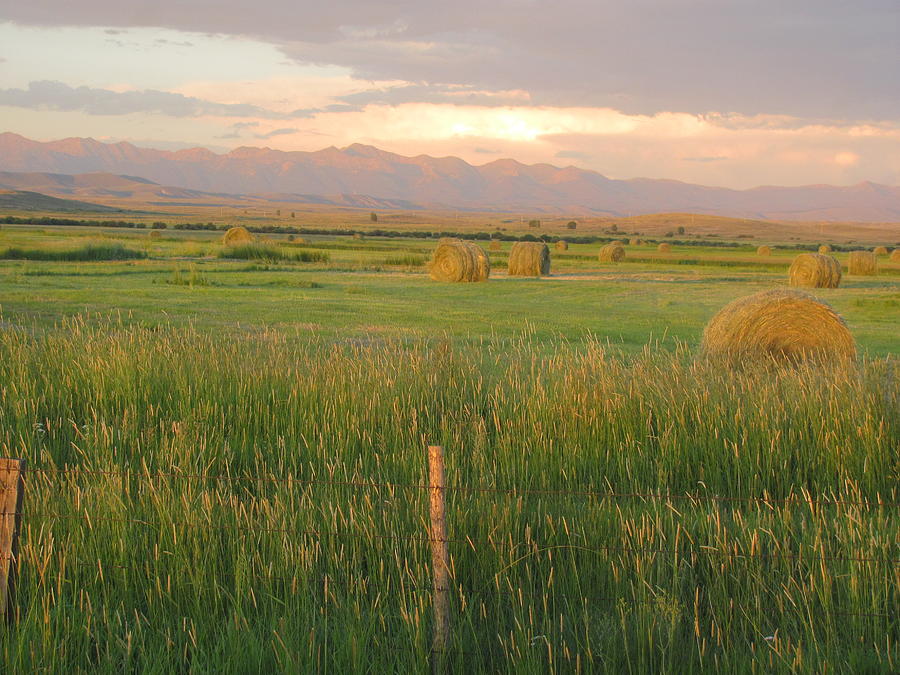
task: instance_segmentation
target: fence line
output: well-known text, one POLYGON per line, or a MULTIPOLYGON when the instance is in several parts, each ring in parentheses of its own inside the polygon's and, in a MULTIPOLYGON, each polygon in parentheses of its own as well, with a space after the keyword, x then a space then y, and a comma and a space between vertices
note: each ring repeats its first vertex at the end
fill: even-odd
MULTIPOLYGON (((449 485, 443 488, 448 491, 497 494, 512 496, 581 496, 599 499, 642 499, 662 501, 685 501, 733 503, 750 503, 813 506, 856 506, 874 508, 899 508, 900 502, 877 500, 833 500, 796 497, 775 498, 765 497, 736 497, 716 495, 701 495, 666 493, 617 492, 582 489, 571 490, 557 489, 503 488, 475 485, 471 486, 449 485)), ((425 484, 365 481, 313 479, 303 479, 294 477, 260 476, 234 476, 225 474, 134 471, 126 470, 100 470, 77 468, 44 468, 40 469, 29 469, 28 473, 46 475, 97 475, 130 478, 165 479, 170 478, 196 480, 263 482, 364 488, 369 489, 386 488, 429 491, 430 486, 425 484)))
MULTIPOLYGON (((358 588, 362 590, 365 584, 338 583, 334 576, 328 574, 312 577, 298 575, 294 576, 248 573, 244 573, 239 576, 258 581, 278 581, 291 584, 300 582, 307 584, 313 582, 320 584, 338 585, 346 589, 358 588)), ((623 596, 606 596, 591 594, 579 594, 563 593, 548 589, 543 589, 549 595, 570 600, 613 603, 623 602, 630 605, 655 606, 659 603, 657 598, 627 598, 623 596)), ((459 590, 458 586, 450 586, 461 596, 467 600, 490 595, 501 595, 527 597, 538 597, 538 589, 519 586, 504 589, 496 588, 459 590)), ((146 572, 148 566, 105 562, 99 559, 89 561, 83 560, 67 561, 67 565, 73 565, 97 569, 102 573, 110 569, 146 572)), ((838 616, 852 616, 890 618, 891 614, 879 612, 854 612, 838 610, 822 610, 828 614, 838 616)), ((433 587, 397 582, 394 592, 433 593, 433 587)), ((18 560, 29 559, 36 562, 40 560, 36 552, 20 553, 18 560)), ((218 571, 215 575, 223 577, 238 577, 236 572, 218 571)), ((0 556, 1 560, 9 556, 0 556)))
MULTIPOLYGON (((491 587, 506 566, 481 588, 467 590, 451 578, 452 563, 446 545, 462 544, 475 551, 505 547, 532 555, 567 550, 612 556, 620 554, 689 558, 693 567, 701 558, 743 560, 787 560, 802 563, 846 562, 893 567, 900 566, 900 559, 890 558, 890 553, 874 550, 874 557, 828 554, 822 545, 810 547, 822 551, 818 554, 784 551, 739 552, 734 544, 705 545, 689 538, 690 547, 680 548, 677 536, 673 547, 614 545, 595 546, 583 534, 576 540, 568 530, 533 539, 528 524, 521 524, 525 539, 513 540, 513 531, 504 536, 449 538, 446 531, 445 500, 446 492, 494 494, 517 498, 529 497, 552 498, 585 497, 602 501, 631 499, 664 502, 677 515, 682 516, 670 503, 683 500, 692 504, 760 504, 768 506, 804 506, 811 507, 848 506, 879 509, 900 507, 900 502, 884 500, 879 493, 876 501, 804 498, 793 495, 783 498, 602 491, 586 489, 503 488, 485 485, 447 485, 444 480, 443 447, 431 446, 428 453, 430 484, 386 482, 363 480, 305 479, 292 476, 216 474, 117 469, 105 470, 74 467, 30 469, 28 473, 45 479, 40 485, 48 489, 66 488, 50 482, 57 476, 64 480, 82 476, 109 476, 140 482, 172 480, 249 482, 293 485, 427 491, 431 504, 431 523, 427 534, 410 535, 294 527, 254 527, 253 519, 265 522, 265 514, 241 513, 234 516, 236 523, 220 523, 169 519, 162 521, 114 515, 93 515, 87 512, 62 513, 56 512, 7 507, 4 517, 72 521, 121 523, 156 529, 160 533, 181 530, 229 532, 236 537, 267 533, 288 535, 278 540, 295 544, 298 537, 348 537, 373 542, 379 540, 402 541, 430 544, 432 551, 432 586, 397 582, 395 592, 430 593, 434 614, 431 656, 433 673, 447 672, 446 652, 450 641, 451 611, 448 593, 467 601, 456 611, 467 611, 478 597, 510 594, 524 604, 524 597, 552 596, 582 602, 658 605, 659 598, 646 599, 553 592, 547 587, 491 587)), ((214 588, 220 578, 242 578, 291 584, 334 583, 334 577, 285 576, 251 573, 212 572, 214 588)), ((66 562, 76 568, 95 568, 102 584, 107 570, 132 570, 142 575, 150 573, 156 561, 146 560, 142 565, 81 559, 66 562)), ((0 559, 16 568, 21 559, 31 560, 44 571, 58 553, 41 556, 27 544, 22 555, 2 553, 0 559)), ((847 612, 827 609, 816 610, 823 615, 892 618, 891 614, 880 612, 847 612)), ((623 532, 600 533, 596 539, 608 536, 628 544, 628 535, 623 532)), ((338 583, 342 588, 367 590, 367 583, 338 583)), ((804 611, 803 607, 782 608, 781 614, 804 611)), ((758 591, 757 602, 772 592, 764 587, 758 591)), ((256 568, 272 569, 264 562, 256 568)), ((175 573, 176 580, 190 575, 175 573)), ((44 573, 40 572, 40 584, 44 584, 44 573)), ((874 608, 881 608, 882 602, 874 602, 874 608)))
MULTIPOLYGON (((498 540, 468 537, 464 539, 452 538, 434 538, 418 535, 390 535, 318 529, 275 528, 234 525, 220 525, 212 523, 179 521, 163 522, 152 522, 143 519, 111 516, 93 516, 86 514, 68 514, 24 512, 17 515, 51 519, 130 523, 164 530, 172 525, 195 529, 215 531, 232 531, 250 535, 258 532, 290 534, 317 537, 346 537, 362 539, 376 539, 406 541, 423 543, 438 542, 467 545, 473 550, 479 550, 476 544, 494 546, 502 542, 498 540)), ((722 551, 715 547, 702 545, 694 548, 671 548, 616 546, 592 546, 581 544, 561 544, 532 540, 522 543, 543 550, 569 548, 598 553, 670 554, 684 556, 702 555, 721 556, 732 559, 788 559, 811 562, 837 561, 841 562, 884 563, 890 566, 900 566, 900 559, 872 557, 830 555, 809 555, 801 553, 746 553, 722 551)))

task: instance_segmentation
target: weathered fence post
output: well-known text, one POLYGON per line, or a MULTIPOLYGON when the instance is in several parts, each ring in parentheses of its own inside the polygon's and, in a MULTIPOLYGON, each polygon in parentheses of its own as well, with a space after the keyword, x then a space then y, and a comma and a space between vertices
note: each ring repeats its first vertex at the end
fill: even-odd
POLYGON ((18 570, 18 539, 24 492, 24 472, 26 463, 24 459, 14 459, 0 458, 0 611, 8 620, 14 617, 14 600, 15 586, 18 570))
POLYGON ((436 674, 445 672, 447 668, 447 649, 449 642, 450 621, 449 592, 449 562, 446 519, 445 495, 446 489, 443 446, 428 446, 430 512, 430 538, 432 557, 434 626, 431 658, 432 662, 432 672, 436 674))

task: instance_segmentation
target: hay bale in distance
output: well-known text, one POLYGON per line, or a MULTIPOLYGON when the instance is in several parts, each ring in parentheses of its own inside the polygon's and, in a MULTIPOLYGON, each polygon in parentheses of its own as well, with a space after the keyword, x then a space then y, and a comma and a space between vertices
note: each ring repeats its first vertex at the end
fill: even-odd
POLYGON ((877 256, 884 256, 888 255, 888 249, 884 246, 878 246, 873 249, 873 253, 877 256))
POLYGON ((810 253, 802 253, 795 258, 789 270, 789 281, 792 286, 820 288, 837 288, 840 283, 842 272, 840 263, 832 256, 810 253))
POLYGON ((818 253, 821 254, 827 254, 831 252, 832 250, 831 246, 825 244, 818 246, 818 253))
POLYGON ((490 251, 498 251, 502 250, 502 244, 500 240, 496 239, 491 239, 489 246, 490 251))
POLYGON ((622 245, 612 244, 608 244, 600 249, 598 256, 598 260, 601 262, 619 262, 625 258, 625 250, 622 245))
POLYGON ((433 280, 448 282, 472 282, 485 281, 490 273, 490 263, 486 253, 476 244, 456 239, 447 239, 441 241, 433 252, 429 267, 430 276, 433 280))
POLYGON ((544 242, 515 242, 511 248, 508 265, 508 275, 513 276, 543 276, 550 274, 550 256, 549 249, 544 242))
POLYGON ((568 242, 566 241, 561 239, 556 242, 555 246, 557 250, 563 251, 568 250, 569 246, 568 242))
POLYGON ((900 248, 898 248, 893 250, 890 257, 890 261, 893 262, 900 263, 900 248))
POLYGON ((859 250, 857 251, 852 251, 849 256, 848 267, 849 274, 861 276, 871 276, 876 274, 877 264, 876 255, 869 251, 859 250))
POLYGON ((759 362, 796 363, 807 361, 823 363, 847 362, 856 356, 855 342, 842 318, 829 306, 805 292, 793 290, 769 290, 735 300, 727 305, 712 318, 704 330, 701 349, 706 356, 727 361, 734 365, 759 362))
POLYGON ((244 227, 240 226, 229 228, 223 237, 223 243, 227 246, 234 246, 251 243, 255 237, 244 227))
POLYGON ((620 240, 617 239, 610 242, 609 241, 609 245, 623 246, 623 242, 620 240))
POLYGON ((364 235, 360 233, 354 233, 353 235, 353 239, 357 240, 361 240, 360 241, 365 239, 364 235))
POLYGON ((663 253, 669 253, 673 250, 669 243, 664 242, 657 245, 657 251, 663 253))
POLYGON ((757 256, 769 256, 772 254, 772 250, 770 246, 766 245, 762 245, 757 248, 757 256))
POLYGON ((160 231, 158 230, 151 230, 148 234, 148 238, 156 240, 160 239, 162 235, 160 231))
POLYGON ((643 244, 643 241, 639 238, 631 238, 629 241, 629 245, 634 246, 639 246, 643 244))

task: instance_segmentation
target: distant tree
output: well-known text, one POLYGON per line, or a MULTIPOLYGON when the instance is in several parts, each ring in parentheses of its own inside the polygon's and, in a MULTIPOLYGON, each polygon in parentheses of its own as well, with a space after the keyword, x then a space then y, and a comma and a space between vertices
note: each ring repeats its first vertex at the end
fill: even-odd
POLYGON ((160 221, 157 221, 152 224, 152 229, 156 229, 157 230, 162 229, 166 229, 168 225, 164 222, 160 221))
POLYGON ((373 222, 377 222, 378 220, 378 216, 375 212, 371 212, 370 215, 370 220, 373 222))
POLYGON ((540 228, 541 226, 541 221, 537 219, 536 219, 529 220, 528 225, 531 228, 540 228))
POLYGON ((295 212, 292 211, 290 215, 291 218, 295 218, 295 212))
POLYGON ((664 236, 667 237, 672 237, 674 236, 674 232, 672 231, 667 231, 664 236))
POLYGON ((683 235, 685 232, 685 228, 684 226, 680 226, 677 228, 677 232, 679 235, 683 235))
POLYGON ((573 230, 577 229, 577 222, 573 220, 574 221, 569 221, 566 225, 567 229, 573 230))
POLYGON ((616 223, 613 223, 610 228, 610 229, 612 232, 616 232, 618 231, 618 227, 616 223))
POLYGON ((276 215, 280 217, 281 215, 281 209, 277 209, 276 211, 276 215))

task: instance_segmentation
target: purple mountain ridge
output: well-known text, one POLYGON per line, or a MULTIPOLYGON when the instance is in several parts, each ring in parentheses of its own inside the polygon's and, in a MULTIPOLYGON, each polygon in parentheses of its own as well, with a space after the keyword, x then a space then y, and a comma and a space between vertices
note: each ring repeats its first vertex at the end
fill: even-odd
POLYGON ((88 138, 71 138, 48 142, 34 141, 12 133, 1 133, 0 138, 0 171, 23 173, 81 174, 90 173, 120 174, 186 190, 246 195, 279 194, 304 196, 353 195, 360 204, 395 204, 397 208, 454 208, 476 210, 596 213, 618 216, 668 212, 687 212, 762 219, 885 222, 900 222, 900 187, 865 182, 851 186, 816 185, 795 187, 766 186, 743 190, 701 186, 672 180, 646 179, 612 180, 596 172, 570 166, 561 168, 545 164, 526 165, 506 158, 476 167, 457 157, 403 156, 360 144, 311 152, 286 152, 267 148, 241 147, 221 155, 202 148, 169 151, 141 148, 126 142, 104 143, 88 138))

